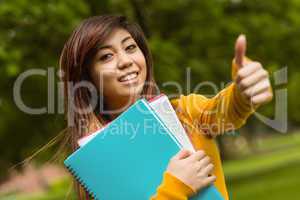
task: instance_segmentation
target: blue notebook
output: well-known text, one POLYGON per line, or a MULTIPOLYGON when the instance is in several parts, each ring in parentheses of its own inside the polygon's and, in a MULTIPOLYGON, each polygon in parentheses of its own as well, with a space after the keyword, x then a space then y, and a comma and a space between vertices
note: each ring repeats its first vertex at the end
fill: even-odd
MULTIPOLYGON (((172 135, 169 130, 150 107, 145 99, 140 99, 127 110, 114 120, 103 130, 85 145, 70 155, 64 162, 65 165, 87 191, 97 200, 115 200, 119 199, 146 200, 150 199, 156 192, 157 188, 160 184, 170 158, 177 153, 180 149, 179 143, 172 135)), ((192 199, 195 200, 221 200, 223 199, 214 186, 210 186, 192 199)))

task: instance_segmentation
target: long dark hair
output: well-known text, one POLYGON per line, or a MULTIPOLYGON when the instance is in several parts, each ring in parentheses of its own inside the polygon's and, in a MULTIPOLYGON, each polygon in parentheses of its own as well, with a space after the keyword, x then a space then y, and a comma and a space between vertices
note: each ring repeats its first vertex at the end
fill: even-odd
MULTIPOLYGON (((84 109, 90 105, 91 99, 90 91, 85 87, 78 88, 74 94, 70 95, 69 84, 75 84, 81 81, 85 81, 92 82, 88 73, 89 64, 94 57, 97 51, 97 47, 117 28, 121 28, 127 30, 131 35, 141 50, 145 57, 147 68, 146 84, 145 84, 141 95, 147 97, 152 97, 158 93, 156 84, 153 75, 153 63, 151 54, 144 34, 140 27, 135 23, 129 22, 125 16, 105 15, 100 16, 95 16, 84 20, 73 32, 65 44, 60 57, 60 69, 62 73, 61 78, 64 86, 65 116, 69 122, 71 117, 74 122, 74 125, 68 124, 66 131, 67 136, 65 140, 64 144, 70 144, 69 148, 72 152, 78 148, 77 141, 80 138, 104 126, 106 122, 105 116, 99 114, 96 109, 92 112, 85 113, 75 112, 72 111, 70 105, 72 103, 79 109, 84 109), (82 129, 79 124, 83 121, 88 125, 89 129, 82 129)), ((84 199, 83 195, 79 189, 78 194, 79 199, 84 199)), ((101 103, 105 105, 105 101, 101 103)))

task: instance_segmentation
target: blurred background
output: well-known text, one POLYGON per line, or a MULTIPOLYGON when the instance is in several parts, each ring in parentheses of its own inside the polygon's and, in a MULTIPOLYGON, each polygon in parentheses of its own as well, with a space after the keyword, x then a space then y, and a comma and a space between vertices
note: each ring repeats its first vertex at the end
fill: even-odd
MULTIPOLYGON (((275 95, 280 91, 288 95, 283 99, 287 101, 287 111, 284 104, 279 105, 275 97, 273 102, 258 109, 257 113, 271 119, 275 118, 276 109, 282 108, 279 114, 282 118, 274 123, 284 128, 272 128, 255 115, 248 120, 246 126, 232 134, 227 134, 217 139, 220 148, 227 184, 231 199, 249 199, 264 200, 295 199, 299 196, 300 180, 300 102, 299 98, 300 84, 300 0, 175 0, 171 1, 153 0, 42 0, 1 0, 0 5, 0 154, 0 200, 34 200, 43 199, 47 200, 74 199, 71 181, 61 163, 53 157, 59 146, 59 142, 63 135, 62 131, 66 125, 63 114, 58 112, 57 100, 60 96, 55 92, 53 108, 47 101, 48 97, 47 88, 51 83, 46 75, 36 75, 26 78, 22 84, 21 95, 24 104, 33 108, 46 107, 48 114, 31 115, 25 113, 16 105, 13 96, 15 82, 26 70, 39 69, 49 73, 52 66, 57 73, 59 56, 65 42, 75 27, 84 19, 91 16, 105 14, 123 14, 140 24, 148 39, 154 58, 155 77, 162 91, 168 94, 176 92, 170 87, 163 87, 163 82, 176 81, 186 88, 188 83, 192 87, 201 82, 210 81, 218 86, 229 83, 231 79, 231 61, 234 55, 234 42, 240 33, 246 34, 248 43, 247 55, 252 59, 260 61, 270 73, 275 95), (279 83, 274 80, 274 73, 283 69, 287 74, 287 80, 279 83), (41 150, 28 165, 18 164, 41 150), (186 81, 187 67, 191 72, 191 84, 186 81)), ((204 87, 198 92, 209 96, 215 94, 211 88, 204 87)), ((185 89, 184 94, 191 92, 185 89)), ((55 81, 54 89, 57 90, 55 81)))

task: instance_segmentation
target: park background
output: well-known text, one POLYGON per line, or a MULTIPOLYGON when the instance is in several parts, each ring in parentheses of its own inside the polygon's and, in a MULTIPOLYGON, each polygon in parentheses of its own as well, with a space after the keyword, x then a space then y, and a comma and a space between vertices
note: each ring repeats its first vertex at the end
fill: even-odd
MULTIPOLYGON (((300 102, 299 98, 300 84, 300 0, 169 0, 59 0, 0 0, 0 156, 0 200, 7 200, 51 200, 74 198, 70 180, 57 159, 53 159, 53 154, 57 151, 62 134, 58 134, 66 127, 63 114, 55 112, 50 114, 32 115, 22 112, 15 103, 13 97, 13 88, 16 80, 24 71, 32 69, 47 69, 54 66, 57 71, 59 57, 63 45, 74 28, 85 18, 96 15, 107 14, 122 14, 139 23, 146 34, 153 54, 155 75, 159 86, 168 81, 175 81, 186 87, 185 73, 188 67, 191 71, 191 88, 200 82, 209 81, 218 85, 231 82, 231 61, 234 55, 234 43, 239 33, 245 33, 248 42, 247 57, 260 61, 269 72, 275 93, 279 90, 287 90, 287 122, 287 132, 275 130, 264 123, 255 116, 250 117, 245 127, 232 134, 227 134, 217 139, 220 149, 229 192, 232 200, 294 199, 299 196, 300 180, 300 102), (274 72, 287 67, 287 83, 274 85, 274 72), (47 143, 49 147, 37 154, 28 165, 17 164, 39 150, 47 143)), ((22 85, 22 99, 27 106, 38 108, 47 106, 47 76, 30 76, 22 85)), ((276 102, 274 97, 274 101, 256 111, 270 118, 274 118, 276 102)), ((201 93, 211 96, 212 92, 210 88, 202 88, 201 93)), ((161 88, 163 92, 170 94, 174 92, 171 88, 161 88)))

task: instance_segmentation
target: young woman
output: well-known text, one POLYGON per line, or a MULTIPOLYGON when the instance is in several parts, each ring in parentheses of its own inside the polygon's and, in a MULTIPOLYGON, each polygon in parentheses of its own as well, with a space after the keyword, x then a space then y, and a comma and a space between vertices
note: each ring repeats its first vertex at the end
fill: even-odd
MULTIPOLYGON (((143 33, 137 24, 128 22, 124 16, 103 15, 89 18, 83 21, 74 31, 64 46, 61 56, 60 61, 64 84, 65 108, 69 124, 68 129, 72 151, 78 149, 77 140, 97 130, 116 117, 141 97, 150 98, 159 93, 153 75, 153 65, 150 51, 143 33), (86 127, 82 128, 84 123, 86 127)), ((250 103, 251 101, 256 106, 269 101, 272 97, 268 76, 266 72, 259 63, 244 59, 245 47, 245 39, 241 36, 236 47, 236 66, 234 66, 234 76, 235 82, 219 93, 216 97, 209 99, 197 94, 191 94, 187 96, 182 95, 177 99, 171 101, 174 108, 180 120, 187 130, 189 137, 197 152, 193 153, 183 150, 171 159, 165 173, 162 176, 162 183, 157 189, 157 193, 153 195, 152 200, 164 199, 181 200, 189 198, 208 185, 214 183, 225 199, 228 199, 220 158, 217 148, 212 136, 240 127, 254 110, 250 103)), ((79 188, 78 192, 80 200, 89 197, 79 188)))

